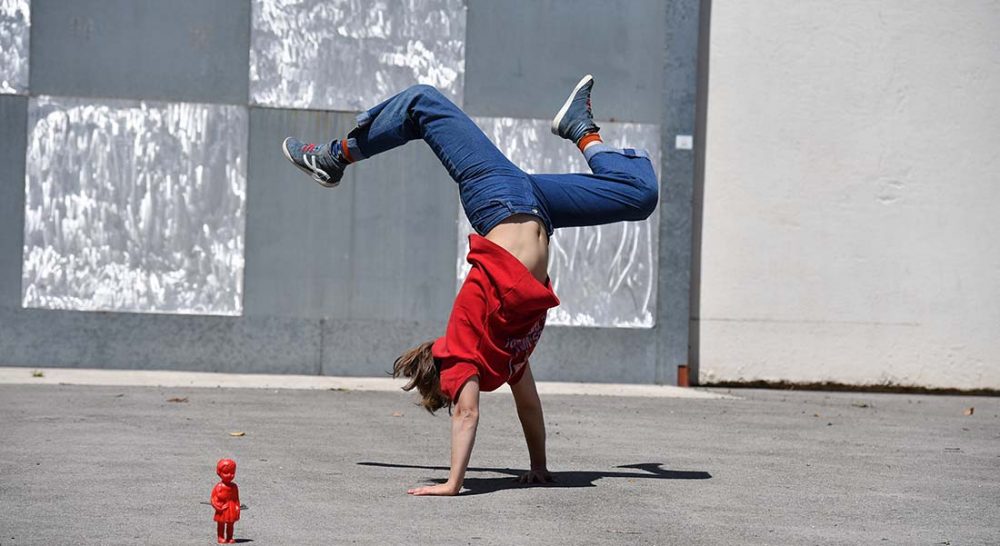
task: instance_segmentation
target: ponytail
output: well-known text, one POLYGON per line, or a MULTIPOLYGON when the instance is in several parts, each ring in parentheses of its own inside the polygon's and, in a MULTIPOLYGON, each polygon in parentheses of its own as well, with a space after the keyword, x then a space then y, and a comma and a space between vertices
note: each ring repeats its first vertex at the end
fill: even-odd
POLYGON ((451 400, 441 391, 439 373, 432 352, 433 341, 428 341, 408 350, 395 360, 392 374, 393 378, 402 376, 411 380, 403 387, 404 392, 416 388, 422 397, 418 404, 432 414, 437 410, 451 405, 451 400))

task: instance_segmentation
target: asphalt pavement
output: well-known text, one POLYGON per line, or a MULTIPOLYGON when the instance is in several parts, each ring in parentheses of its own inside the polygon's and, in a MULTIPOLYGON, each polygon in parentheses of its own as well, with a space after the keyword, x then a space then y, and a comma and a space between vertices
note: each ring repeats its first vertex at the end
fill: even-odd
POLYGON ((728 399, 543 394, 548 434, 548 460, 557 484, 522 487, 511 480, 527 467, 527 454, 509 393, 484 394, 479 434, 462 495, 450 498, 408 497, 407 487, 446 479, 449 450, 447 413, 431 416, 414 405, 412 394, 345 389, 323 390, 53 385, 0 385, 0 544, 214 544, 215 525, 208 502, 218 458, 230 457, 238 463, 236 478, 245 507, 235 537, 251 544, 922 544, 1000 544, 1000 402, 999 398, 738 390, 728 399))

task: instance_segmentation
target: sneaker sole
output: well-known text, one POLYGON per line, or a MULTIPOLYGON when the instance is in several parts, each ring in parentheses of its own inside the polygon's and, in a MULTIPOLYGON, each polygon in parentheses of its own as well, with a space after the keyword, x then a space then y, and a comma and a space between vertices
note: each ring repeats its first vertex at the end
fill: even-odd
POLYGON ((282 147, 282 151, 284 155, 290 163, 304 173, 310 176, 310 178, 322 186, 328 188, 333 188, 339 185, 339 181, 335 182, 324 181, 319 178, 317 173, 300 165, 293 160, 288 150, 288 142, 294 138, 292 137, 287 137, 283 142, 282 147))
POLYGON ((559 135, 558 129, 559 125, 566 114, 572 102, 579 90, 589 82, 593 80, 593 76, 589 74, 582 78, 573 90, 564 104, 558 112, 552 122, 551 129, 553 134, 559 135))

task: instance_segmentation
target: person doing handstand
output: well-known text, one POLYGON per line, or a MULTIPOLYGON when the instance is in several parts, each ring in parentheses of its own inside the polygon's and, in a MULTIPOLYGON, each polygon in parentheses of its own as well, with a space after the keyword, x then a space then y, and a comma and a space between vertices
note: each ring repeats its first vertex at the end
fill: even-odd
POLYGON ((410 378, 403 390, 417 389, 421 396, 420 404, 431 413, 446 406, 452 412, 450 473, 446 483, 410 489, 412 495, 457 495, 461 489, 478 428, 480 391, 493 391, 506 383, 510 385, 529 452, 530 470, 519 478, 524 483, 545 483, 552 479, 547 467, 542 407, 528 361, 543 331, 547 310, 560 304, 548 277, 549 238, 557 228, 645 220, 658 204, 658 182, 646 151, 613 148, 603 143, 593 118, 590 98, 595 79, 589 75, 581 79, 552 121, 552 132, 575 143, 589 164, 593 174, 527 174, 505 157, 462 110, 431 85, 415 85, 357 116, 357 126, 344 138, 317 145, 288 137, 281 145, 286 158, 324 187, 337 187, 347 166, 417 139, 425 140, 456 182, 465 214, 477 234, 470 235, 468 261, 473 265, 455 300, 444 336, 406 351, 394 363, 393 376, 410 378))

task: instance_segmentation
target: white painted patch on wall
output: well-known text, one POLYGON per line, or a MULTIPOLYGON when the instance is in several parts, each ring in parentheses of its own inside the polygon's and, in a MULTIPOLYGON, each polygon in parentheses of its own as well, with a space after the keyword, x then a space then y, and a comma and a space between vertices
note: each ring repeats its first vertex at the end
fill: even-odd
MULTIPOLYGON (((569 326, 651 328, 655 325, 658 253, 659 213, 658 208, 651 217, 641 222, 622 222, 610 225, 559 229, 551 239, 549 271, 553 286, 561 301, 561 305, 549 311, 547 324, 569 326)), ((476 122, 504 154, 527 173, 589 173, 590 169, 582 155, 572 144, 551 134, 549 120, 502 118, 474 118, 476 122)), ((652 124, 601 122, 602 136, 611 147, 648 149, 654 167, 658 171, 660 157, 660 127, 652 124)), ((473 231, 464 213, 459 211, 458 286, 464 281, 470 266, 465 260, 468 250, 468 237, 473 231)))
POLYGON ((0 0, 0 94, 24 94, 28 93, 29 77, 29 68, 30 16, 30 0, 0 0))
POLYGON ((30 99, 26 165, 22 303, 24 307, 79 310, 226 315, 239 315, 242 311, 248 117, 246 107, 184 103, 44 97, 30 99))
POLYGON ((367 0, 253 0, 249 77, 251 102, 262 106, 327 110, 358 111, 368 108, 411 85, 420 83, 434 85, 457 104, 462 105, 464 84, 466 9, 464 0, 395 0, 374 2, 367 0))

